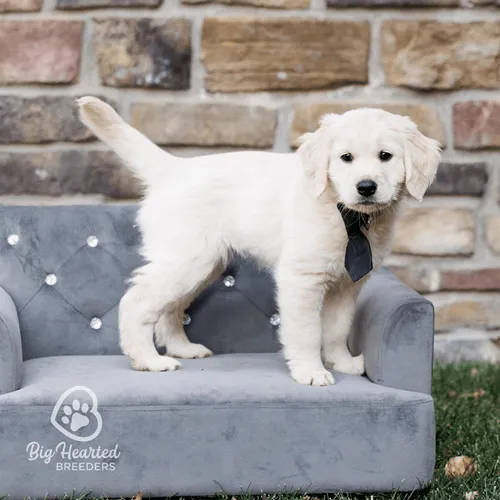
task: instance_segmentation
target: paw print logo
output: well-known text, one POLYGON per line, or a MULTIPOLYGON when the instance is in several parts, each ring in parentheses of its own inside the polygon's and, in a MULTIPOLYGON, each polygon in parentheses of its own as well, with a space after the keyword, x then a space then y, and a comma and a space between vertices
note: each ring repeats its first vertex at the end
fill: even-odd
POLYGON ((69 389, 63 393, 57 402, 53 410, 50 420, 52 424, 57 429, 64 435, 76 441, 87 442, 96 438, 100 433, 102 429, 102 418, 98 410, 98 404, 96 395, 92 390, 84 386, 76 386, 69 389))
POLYGON ((62 408, 65 414, 60 421, 70 428, 73 433, 89 425, 90 421, 86 415, 89 411, 89 407, 87 403, 80 404, 80 400, 74 399, 71 406, 66 405, 62 408))

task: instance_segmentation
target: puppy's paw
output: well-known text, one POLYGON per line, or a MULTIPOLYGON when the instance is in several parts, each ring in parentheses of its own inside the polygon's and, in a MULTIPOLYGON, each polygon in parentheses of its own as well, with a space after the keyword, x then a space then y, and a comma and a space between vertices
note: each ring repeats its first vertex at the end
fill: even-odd
POLYGON ((174 371, 180 369, 182 365, 180 362, 173 358, 168 356, 161 356, 160 355, 153 357, 139 360, 131 359, 131 364, 134 369, 140 371, 150 371, 154 372, 167 371, 174 371))
POLYGON ((351 357, 343 356, 331 361, 325 359, 325 364, 330 367, 337 371, 348 374, 355 375, 363 375, 365 372, 365 367, 364 358, 363 354, 356 357, 351 357))
POLYGON ((319 368, 315 365, 310 365, 306 363, 289 363, 292 378, 297 382, 304 385, 315 386, 324 386, 333 385, 335 382, 332 374, 324 368, 319 368))
POLYGON ((169 355, 176 358, 191 359, 199 359, 208 357, 213 356, 213 352, 201 344, 190 343, 188 344, 177 345, 166 349, 169 355))

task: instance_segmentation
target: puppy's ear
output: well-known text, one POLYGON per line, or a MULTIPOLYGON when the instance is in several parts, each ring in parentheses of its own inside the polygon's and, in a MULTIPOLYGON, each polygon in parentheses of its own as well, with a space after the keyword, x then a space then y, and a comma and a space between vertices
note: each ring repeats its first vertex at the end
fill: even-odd
POLYGON ((438 141, 427 137, 420 132, 415 124, 408 118, 406 118, 405 129, 406 135, 404 153, 404 160, 406 175, 406 188, 409 194, 418 201, 422 201, 424 195, 426 191, 435 178, 441 157, 441 147, 438 141))
POLYGON ((317 198, 325 191, 328 181, 328 170, 330 158, 330 150, 333 141, 331 127, 336 115, 327 115, 320 120, 320 128, 313 133, 306 133, 299 138, 299 142, 300 146, 297 152, 303 164, 307 177, 311 180, 314 194, 317 198))

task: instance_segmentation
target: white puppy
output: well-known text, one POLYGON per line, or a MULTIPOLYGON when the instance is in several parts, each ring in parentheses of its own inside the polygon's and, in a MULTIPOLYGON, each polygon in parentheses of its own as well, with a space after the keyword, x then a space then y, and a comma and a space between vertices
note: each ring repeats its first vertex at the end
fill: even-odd
POLYGON ((359 109, 340 115, 326 115, 316 132, 303 135, 298 153, 239 152, 184 159, 166 153, 129 125, 108 105, 96 98, 85 97, 78 100, 82 121, 123 159, 146 188, 138 219, 143 236, 142 253, 147 263, 136 271, 131 286, 121 301, 119 319, 122 349, 137 370, 165 371, 178 369, 181 365, 175 358, 198 358, 212 355, 208 349, 187 339, 182 324, 183 312, 198 293, 220 275, 233 252, 252 256, 274 272, 278 290, 278 302, 281 320, 280 338, 292 377, 301 384, 326 386, 335 382, 326 367, 353 374, 362 374, 364 370, 363 356, 352 358, 347 346, 356 297, 365 278, 353 283, 344 266, 347 241, 346 228, 337 204, 370 215, 372 227, 363 230, 370 242, 375 270, 389 252, 399 201, 406 192, 420 201, 435 176, 440 159, 439 143, 421 134, 411 119, 376 109, 359 109), (153 338, 155 329, 157 342, 167 348, 168 356, 158 355, 153 338))

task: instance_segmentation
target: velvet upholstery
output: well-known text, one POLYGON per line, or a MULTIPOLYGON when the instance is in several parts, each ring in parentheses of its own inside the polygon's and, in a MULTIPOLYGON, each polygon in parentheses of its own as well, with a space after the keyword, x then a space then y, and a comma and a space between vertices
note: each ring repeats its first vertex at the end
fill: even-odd
POLYGON ((132 270, 142 263, 137 250, 141 238, 134 222, 137 207, 130 205, 0 208, 0 487, 13 498, 51 496, 89 488, 95 495, 130 496, 140 490, 149 495, 208 495, 223 491, 232 495, 248 490, 269 492, 302 488, 310 492, 411 490, 430 482, 434 465, 434 409, 430 394, 432 361, 433 313, 430 303, 400 283, 388 270, 374 274, 361 291, 350 341, 352 350, 366 354, 367 377, 356 377, 335 373, 336 383, 333 387, 304 387, 292 381, 279 351, 276 328, 269 320, 277 312, 273 279, 250 262, 236 257, 220 279, 200 295, 187 311, 192 320, 186 328, 189 338, 205 344, 217 354, 211 359, 183 361, 183 370, 171 373, 133 372, 118 346, 117 306, 132 270), (82 458, 48 454, 59 445, 79 453, 119 447, 118 456, 82 458), (76 414, 84 425, 65 435, 76 414), (95 394, 100 418, 92 411, 95 394))
POLYGON ((140 237, 133 223, 135 207, 119 205, 115 206, 35 207, 0 207, 0 284, 13 299, 18 311, 23 340, 22 344, 24 359, 53 355, 74 354, 119 354, 117 323, 117 305, 126 288, 126 280, 141 261, 136 249, 140 237), (93 317, 101 318, 103 325, 97 333, 91 329, 90 322, 93 317), (55 274, 57 281, 54 286, 47 285, 44 281, 49 274, 55 274), (99 239, 97 247, 91 247, 86 243, 89 236, 95 236, 99 239), (7 241, 10 235, 18 235, 18 242, 11 246, 7 241))
POLYGON ((373 382, 390 387, 431 394, 434 335, 434 311, 432 303, 401 283, 389 270, 383 269, 377 273, 376 278, 368 280, 359 297, 351 335, 349 342, 353 353, 365 353, 366 374, 373 382))
POLYGON ((299 386, 290 378, 280 354, 226 354, 202 360, 185 361, 185 369, 168 374, 132 372, 124 356, 64 356, 34 359, 25 363, 26 374, 22 389, 4 396, 0 405, 0 418, 5 428, 4 439, 7 446, 0 454, 0 484, 9 486, 12 496, 59 494, 75 489, 92 487, 94 494, 131 496, 139 490, 152 495, 205 495, 224 490, 235 494, 248 489, 270 491, 302 488, 308 491, 413 489, 430 480, 434 464, 433 400, 430 396, 375 385, 364 377, 336 374, 337 384, 328 388, 299 386), (61 436, 48 420, 58 397, 66 388, 80 384, 93 389, 97 396, 103 422, 102 432, 95 441, 104 448, 113 448, 117 443, 121 453, 114 472, 55 472, 59 455, 49 463, 21 461, 13 469, 11 457, 23 457, 29 442, 38 442, 53 450, 61 440, 61 436))

